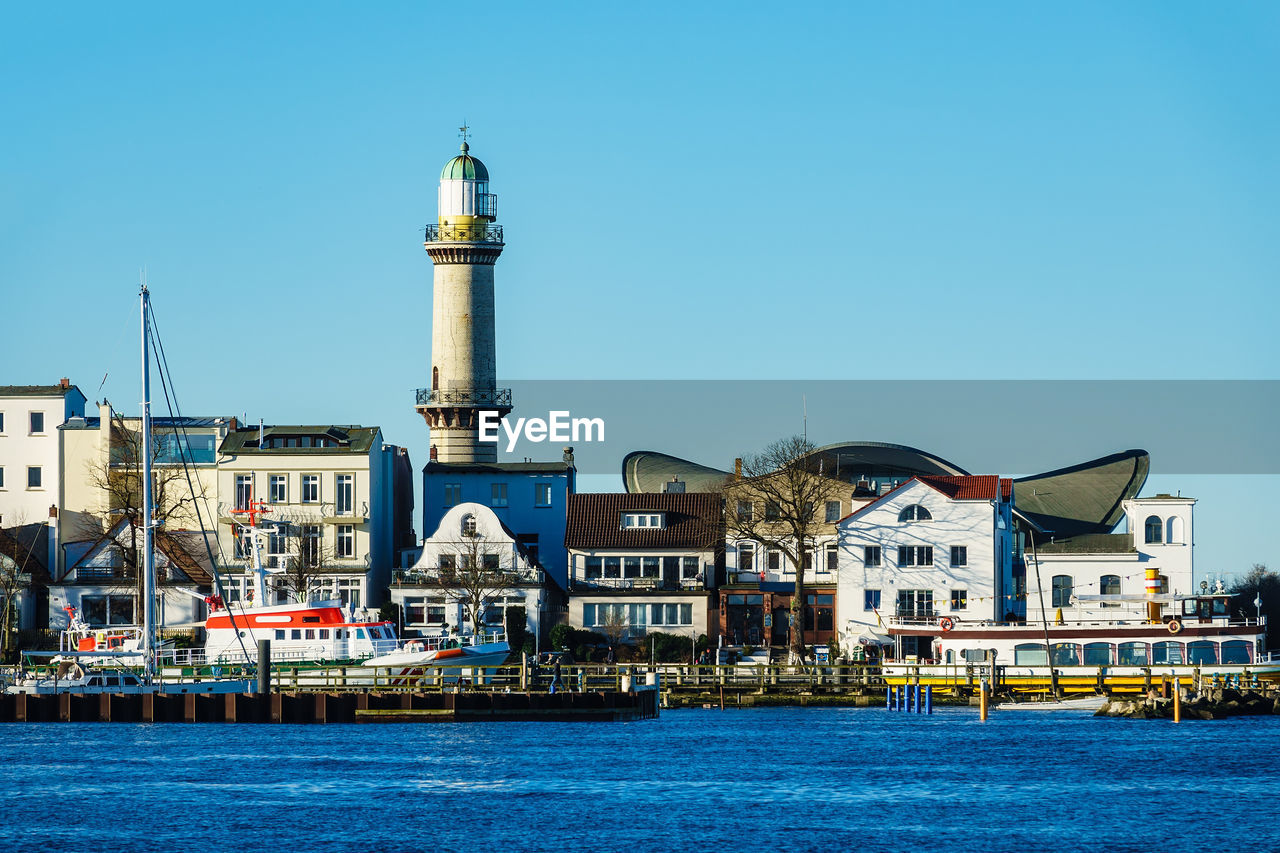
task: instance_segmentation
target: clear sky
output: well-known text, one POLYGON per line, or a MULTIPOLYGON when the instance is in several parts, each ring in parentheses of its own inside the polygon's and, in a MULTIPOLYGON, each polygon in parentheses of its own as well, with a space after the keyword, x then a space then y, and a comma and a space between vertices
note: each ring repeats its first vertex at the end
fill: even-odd
MULTIPOLYGON (((0 284, 3 301, 0 383, 44 383, 68 375, 89 395, 137 411, 136 296, 138 269, 145 264, 185 412, 293 422, 373 423, 425 462, 426 430, 412 408, 412 389, 427 384, 431 266, 422 249, 420 227, 435 218, 435 184, 464 120, 473 127, 473 152, 488 164, 508 245, 498 267, 499 372, 514 379, 1277 378, 1276 287, 1280 262, 1280 6, 1268 3, 874 4, 484 4, 6 4, 0 11, 0 284)), ((1265 527, 1238 525, 1240 503, 1280 510, 1278 477, 1172 477, 1155 460, 1150 488, 1198 495, 1198 568, 1228 571, 1280 557, 1265 527)), ((869 438, 838 424, 809 424, 820 440, 869 438)), ((1046 448, 1044 469, 1074 463, 1046 448)))

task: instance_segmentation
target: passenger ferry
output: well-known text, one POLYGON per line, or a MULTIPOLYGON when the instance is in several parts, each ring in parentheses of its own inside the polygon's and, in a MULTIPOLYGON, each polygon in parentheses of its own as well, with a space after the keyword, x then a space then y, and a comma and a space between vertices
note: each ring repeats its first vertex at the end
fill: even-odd
POLYGON ((1219 593, 1208 595, 1077 596, 1080 600, 1103 601, 1117 605, 1140 602, 1157 608, 1144 614, 1132 611, 1114 620, 1067 621, 1059 614, 1050 622, 1003 623, 962 621, 950 615, 935 619, 889 619, 888 632, 891 638, 914 637, 933 638, 934 658, 885 659, 882 672, 889 685, 916 683, 955 690, 976 688, 980 679, 988 679, 996 689, 1043 691, 1051 689, 1050 649, 1058 690, 1065 693, 1098 692, 1144 692, 1176 678, 1186 685, 1198 680, 1251 684, 1259 680, 1280 681, 1280 658, 1264 653, 1265 619, 1231 620, 1228 613, 1229 595, 1219 593), (1169 603, 1178 606, 1174 615, 1160 615, 1158 608, 1169 603))

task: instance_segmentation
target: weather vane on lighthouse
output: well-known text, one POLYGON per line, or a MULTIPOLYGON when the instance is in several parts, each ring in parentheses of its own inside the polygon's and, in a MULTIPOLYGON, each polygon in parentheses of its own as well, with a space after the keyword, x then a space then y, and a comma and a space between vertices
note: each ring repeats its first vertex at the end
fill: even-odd
POLYGON ((464 124, 459 128, 461 137, 464 145, 468 143, 468 138, 470 127, 465 123, 464 119, 464 124))

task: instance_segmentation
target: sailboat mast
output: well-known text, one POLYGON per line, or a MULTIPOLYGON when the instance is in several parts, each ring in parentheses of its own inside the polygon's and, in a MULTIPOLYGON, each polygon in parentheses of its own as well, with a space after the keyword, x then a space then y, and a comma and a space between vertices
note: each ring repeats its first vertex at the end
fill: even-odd
POLYGON ((143 590, 141 606, 143 613, 143 649, 145 664, 145 681, 151 683, 155 669, 155 578, 152 527, 153 508, 152 481, 152 435, 149 363, 149 293, 144 280, 141 286, 141 347, 143 394, 142 411, 142 505, 141 509, 143 533, 143 590))

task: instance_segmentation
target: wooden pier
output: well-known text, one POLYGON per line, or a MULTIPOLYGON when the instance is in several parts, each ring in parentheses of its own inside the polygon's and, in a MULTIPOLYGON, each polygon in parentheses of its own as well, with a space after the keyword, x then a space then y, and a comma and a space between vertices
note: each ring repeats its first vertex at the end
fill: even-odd
POLYGON ((655 690, 543 693, 495 692, 416 692, 403 690, 391 693, 369 692, 309 692, 254 694, 96 694, 0 695, 0 722, 287 723, 291 724, 411 722, 546 721, 619 722, 658 717, 658 694, 655 690))

